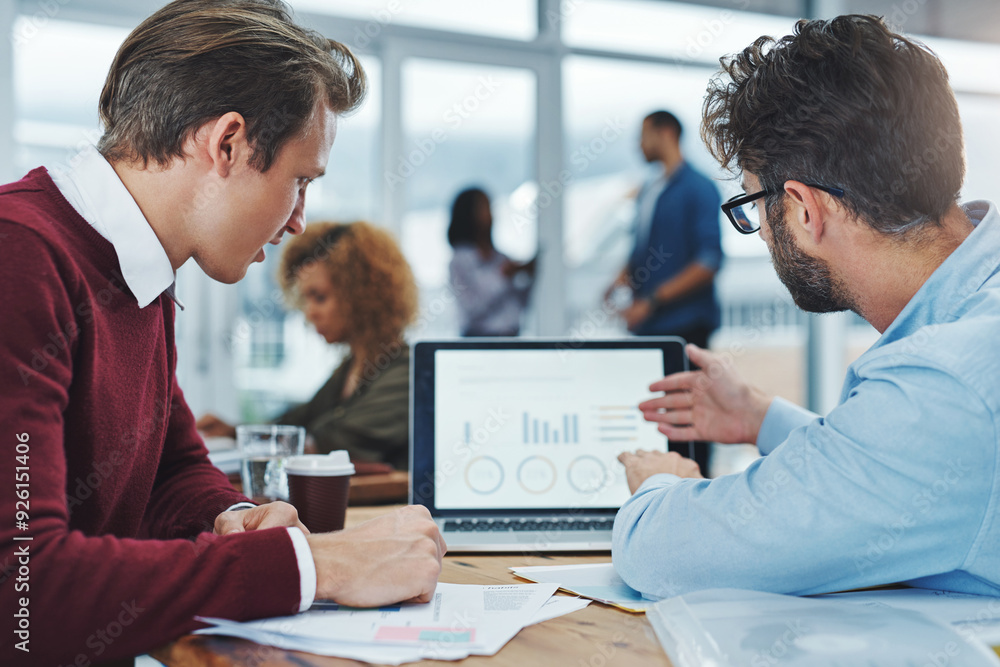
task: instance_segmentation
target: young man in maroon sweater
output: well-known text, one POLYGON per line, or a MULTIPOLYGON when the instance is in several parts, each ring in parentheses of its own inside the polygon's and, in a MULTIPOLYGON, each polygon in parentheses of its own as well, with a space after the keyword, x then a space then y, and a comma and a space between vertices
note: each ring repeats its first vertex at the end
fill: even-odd
POLYGON ((360 607, 431 598, 446 547, 424 508, 406 508, 341 533, 309 535, 287 503, 251 506, 211 464, 175 376, 173 277, 175 270, 192 257, 208 275, 227 284, 241 279, 250 263, 264 259, 263 245, 302 231, 305 187, 325 171, 339 115, 360 105, 367 85, 359 63, 344 46, 296 26, 279 0, 176 0, 150 17, 128 37, 113 62, 99 105, 105 133, 94 152, 66 171, 33 170, 19 182, 0 187, 0 304, 5 322, 0 329, 0 480, 0 619, 0 664, 86 665, 146 652, 196 628, 195 615, 243 619, 295 613, 321 597, 360 607))

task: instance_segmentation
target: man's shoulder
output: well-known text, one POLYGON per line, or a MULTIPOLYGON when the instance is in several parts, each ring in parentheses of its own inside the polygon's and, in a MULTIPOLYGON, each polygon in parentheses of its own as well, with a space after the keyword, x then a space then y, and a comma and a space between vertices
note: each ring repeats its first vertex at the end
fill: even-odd
POLYGON ((5 225, 5 238, 15 235, 26 242, 43 242, 49 245, 62 246, 61 239, 66 235, 59 230, 60 204, 53 195, 53 190, 47 186, 46 180, 51 181, 45 169, 40 167, 32 171, 20 180, 0 186, 0 224, 5 225))
POLYGON ((683 190, 688 193, 694 195, 700 199, 705 199, 718 200, 720 197, 717 185, 714 180, 703 173, 689 163, 686 163, 676 176, 678 184, 681 185, 683 190))
POLYGON ((695 166, 689 162, 685 162, 684 167, 681 172, 684 178, 704 186, 715 188, 715 181, 695 166))
POLYGON ((927 324, 908 335, 885 345, 859 359, 855 369, 861 378, 886 374, 898 377, 903 369, 926 371, 927 381, 939 384, 946 378, 976 394, 995 415, 1000 416, 1000 393, 996 389, 996 378, 1000 376, 1000 347, 995 344, 996 331, 1000 330, 1000 293, 993 307, 973 310, 956 320, 944 323, 927 324))

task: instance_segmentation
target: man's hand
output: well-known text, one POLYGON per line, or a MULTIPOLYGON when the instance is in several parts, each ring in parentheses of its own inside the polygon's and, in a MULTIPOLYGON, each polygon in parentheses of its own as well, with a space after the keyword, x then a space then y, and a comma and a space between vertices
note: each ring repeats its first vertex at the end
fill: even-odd
POLYGON ((330 533, 309 535, 308 539, 317 569, 317 599, 330 599, 344 605, 358 607, 373 607, 404 601, 427 602, 431 600, 441 571, 441 563, 446 550, 446 545, 428 510, 422 506, 408 506, 346 530, 330 533))
POLYGON ((634 453, 624 451, 617 459, 625 466, 627 479, 630 491, 634 493, 645 480, 654 474, 669 473, 680 477, 702 479, 699 466, 695 461, 684 457, 675 452, 666 452, 639 450, 634 453))
POLYGON ((663 391, 666 395, 640 403, 639 407, 647 421, 659 422, 658 430, 673 440, 699 440, 726 443, 755 443, 761 424, 773 398, 744 381, 732 366, 731 362, 689 343, 686 347, 690 360, 702 370, 672 374, 650 385, 650 391, 663 391))
POLYGON ((224 535, 232 533, 265 529, 275 527, 299 527, 307 536, 310 532, 299 519, 295 507, 285 502, 278 501, 246 509, 224 512, 217 516, 214 526, 214 533, 218 535, 224 535))
POLYGON ((196 427, 205 437, 236 437, 236 428, 215 415, 210 413, 204 415, 196 421, 196 427))
POLYGON ((629 330, 633 330, 649 318, 653 311, 653 306, 651 300, 647 299, 637 299, 628 307, 622 311, 622 315, 629 330))
POLYGON ((606 289, 603 295, 603 301, 606 303, 611 303, 613 295, 618 288, 628 284, 628 273, 627 268, 622 269, 611 284, 606 289))

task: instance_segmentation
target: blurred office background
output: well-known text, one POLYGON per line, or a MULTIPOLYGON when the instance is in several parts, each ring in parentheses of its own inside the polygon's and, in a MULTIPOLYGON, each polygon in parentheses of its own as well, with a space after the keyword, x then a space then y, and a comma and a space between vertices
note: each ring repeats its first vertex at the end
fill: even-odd
MULTIPOLYGON (((624 325, 601 306, 601 293, 624 263, 632 242, 633 192, 651 174, 637 147, 643 115, 659 107, 674 111, 685 125, 682 147, 689 161, 718 180, 724 199, 738 192, 738 185, 718 168, 697 137, 702 97, 721 55, 741 49, 761 34, 785 35, 799 17, 827 17, 850 12, 875 13, 934 48, 950 70, 966 132, 968 174, 962 199, 997 198, 1000 185, 1000 131, 1000 4, 993 0, 443 0, 291 0, 302 22, 353 47, 361 56, 371 80, 371 94, 362 111, 342 121, 326 177, 310 186, 306 209, 310 220, 369 220, 395 231, 421 287, 421 317, 410 338, 456 336, 457 316, 446 286, 450 250, 445 237, 450 201, 463 186, 481 184, 493 197, 497 248, 525 260, 541 249, 540 270, 524 334, 589 338, 626 335, 624 325)), ((98 138, 97 101, 112 56, 128 31, 163 2, 159 0, 1 0, 0 28, 12 37, 0 46, 0 177, 9 182, 35 166, 66 163, 98 138)), ((280 252, 269 252, 266 263, 252 266, 245 280, 234 287, 211 282, 192 262, 180 270, 177 294, 187 307, 179 316, 180 380, 195 414, 212 411, 238 422, 266 418, 289 403, 307 399, 328 376, 340 353, 314 334, 299 312, 286 310, 274 277, 280 252)), ((775 276, 762 240, 738 235, 720 216, 727 259, 717 283, 725 315, 712 345, 773 391, 820 411, 835 403, 846 365, 876 339, 878 333, 854 315, 809 316, 797 310, 775 276)))

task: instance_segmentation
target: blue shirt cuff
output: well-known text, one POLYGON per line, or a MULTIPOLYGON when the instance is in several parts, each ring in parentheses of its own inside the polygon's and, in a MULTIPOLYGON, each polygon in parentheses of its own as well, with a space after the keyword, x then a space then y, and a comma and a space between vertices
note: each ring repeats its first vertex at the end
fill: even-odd
POLYGON ((676 475, 669 473, 658 473, 647 478, 637 489, 635 495, 653 489, 671 486, 683 479, 676 475))
POLYGON ((717 272, 720 268, 722 261, 722 257, 720 253, 713 251, 707 251, 701 253, 694 258, 694 262, 695 262, 704 266, 710 270, 717 272))
POLYGON ((807 425, 821 416, 794 404, 780 397, 776 397, 769 407, 758 433, 757 442, 758 449, 762 455, 768 455, 779 445, 786 440, 791 432, 797 428, 807 425))

